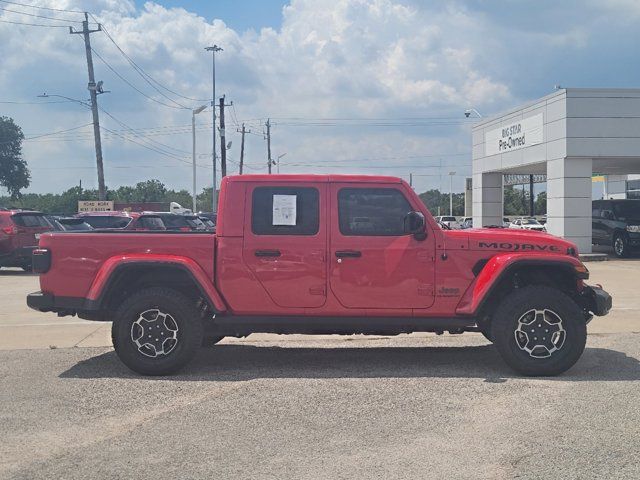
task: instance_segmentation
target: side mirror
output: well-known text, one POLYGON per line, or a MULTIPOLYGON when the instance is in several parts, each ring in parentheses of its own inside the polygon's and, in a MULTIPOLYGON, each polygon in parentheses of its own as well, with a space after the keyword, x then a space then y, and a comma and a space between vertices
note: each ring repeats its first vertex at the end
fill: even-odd
POLYGON ((405 234, 412 234, 416 236, 416 239, 422 239, 426 238, 425 221, 424 215, 422 213, 415 211, 411 211, 405 216, 404 221, 404 230, 405 234))

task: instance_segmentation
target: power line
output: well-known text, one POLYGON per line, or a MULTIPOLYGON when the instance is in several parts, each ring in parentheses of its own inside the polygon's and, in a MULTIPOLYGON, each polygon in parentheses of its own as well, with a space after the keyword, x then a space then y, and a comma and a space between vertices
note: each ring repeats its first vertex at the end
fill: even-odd
POLYGON ((18 25, 27 26, 39 27, 58 28, 68 28, 68 25, 58 25, 44 24, 28 23, 12 21, 8 20, 0 19, 0 22, 5 23, 18 25))
POLYGON ((0 104, 6 104, 27 105, 33 105, 48 104, 73 103, 73 101, 69 100, 60 100, 58 101, 23 101, 25 102, 19 101, 0 101, 0 104))
POLYGON ((76 20, 65 19, 63 18, 46 16, 13 10, 5 8, 0 8, 0 12, 6 12, 23 15, 36 18, 46 19, 59 21, 63 22, 78 23, 82 23, 82 21, 76 20))
MULTIPOLYGON (((183 95, 165 86, 149 74, 141 67, 128 55, 124 51, 117 43, 109 33, 107 29, 103 27, 103 32, 114 45, 131 66, 150 86, 167 99, 175 103, 178 103, 159 90, 155 85, 181 98, 188 100, 200 102, 208 101, 210 99, 197 99, 183 95)), ((90 14, 95 21, 98 21, 94 16, 90 14)))
POLYGON ((166 107, 170 108, 183 110, 188 108, 172 100, 177 106, 168 104, 158 100, 148 95, 131 83, 110 65, 96 50, 92 48, 92 52, 117 76, 128 85, 140 94, 146 98, 166 107))
POLYGON ((0 3, 4 3, 19 6, 37 9, 62 12, 73 13, 85 13, 85 12, 78 10, 62 9, 50 7, 46 7, 40 6, 21 3, 11 1, 7 0, 0 0, 0 3))

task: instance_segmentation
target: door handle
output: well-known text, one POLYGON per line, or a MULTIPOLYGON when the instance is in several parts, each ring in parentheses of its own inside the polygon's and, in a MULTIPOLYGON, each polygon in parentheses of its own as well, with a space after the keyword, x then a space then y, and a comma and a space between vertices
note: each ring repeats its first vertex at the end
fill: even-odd
POLYGON ((256 257, 277 257, 281 256, 281 252, 278 250, 256 250, 254 253, 256 257))
POLYGON ((347 250, 343 251, 337 251, 335 252, 335 256, 339 258, 358 258, 362 256, 362 255, 361 251, 350 250, 347 250))

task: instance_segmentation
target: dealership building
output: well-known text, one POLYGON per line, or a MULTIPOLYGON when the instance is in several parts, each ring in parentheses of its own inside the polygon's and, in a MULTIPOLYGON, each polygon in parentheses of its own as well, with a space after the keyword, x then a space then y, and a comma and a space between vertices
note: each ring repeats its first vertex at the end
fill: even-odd
POLYGON ((583 253, 591 253, 591 225, 592 177, 597 176, 604 178, 604 197, 609 198, 625 198, 637 195, 640 185, 634 174, 640 174, 640 89, 578 89, 568 88, 558 90, 547 96, 509 111, 499 116, 481 120, 473 127, 472 180, 472 211, 474 226, 501 225, 503 216, 503 188, 505 175, 546 175, 547 205, 547 231, 575 242, 583 253))

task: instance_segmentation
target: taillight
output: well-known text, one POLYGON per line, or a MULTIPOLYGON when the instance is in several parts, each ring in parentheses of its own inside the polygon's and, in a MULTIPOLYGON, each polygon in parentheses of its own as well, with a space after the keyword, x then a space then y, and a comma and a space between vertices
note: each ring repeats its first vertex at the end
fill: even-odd
POLYGON ((18 228, 15 226, 11 226, 7 227, 3 227, 2 229, 3 233, 7 234, 8 235, 14 235, 18 234, 18 228))
POLYGON ((38 248, 33 250, 32 255, 32 268, 33 272, 38 273, 46 273, 50 269, 51 263, 51 253, 49 249, 43 248, 38 248))

